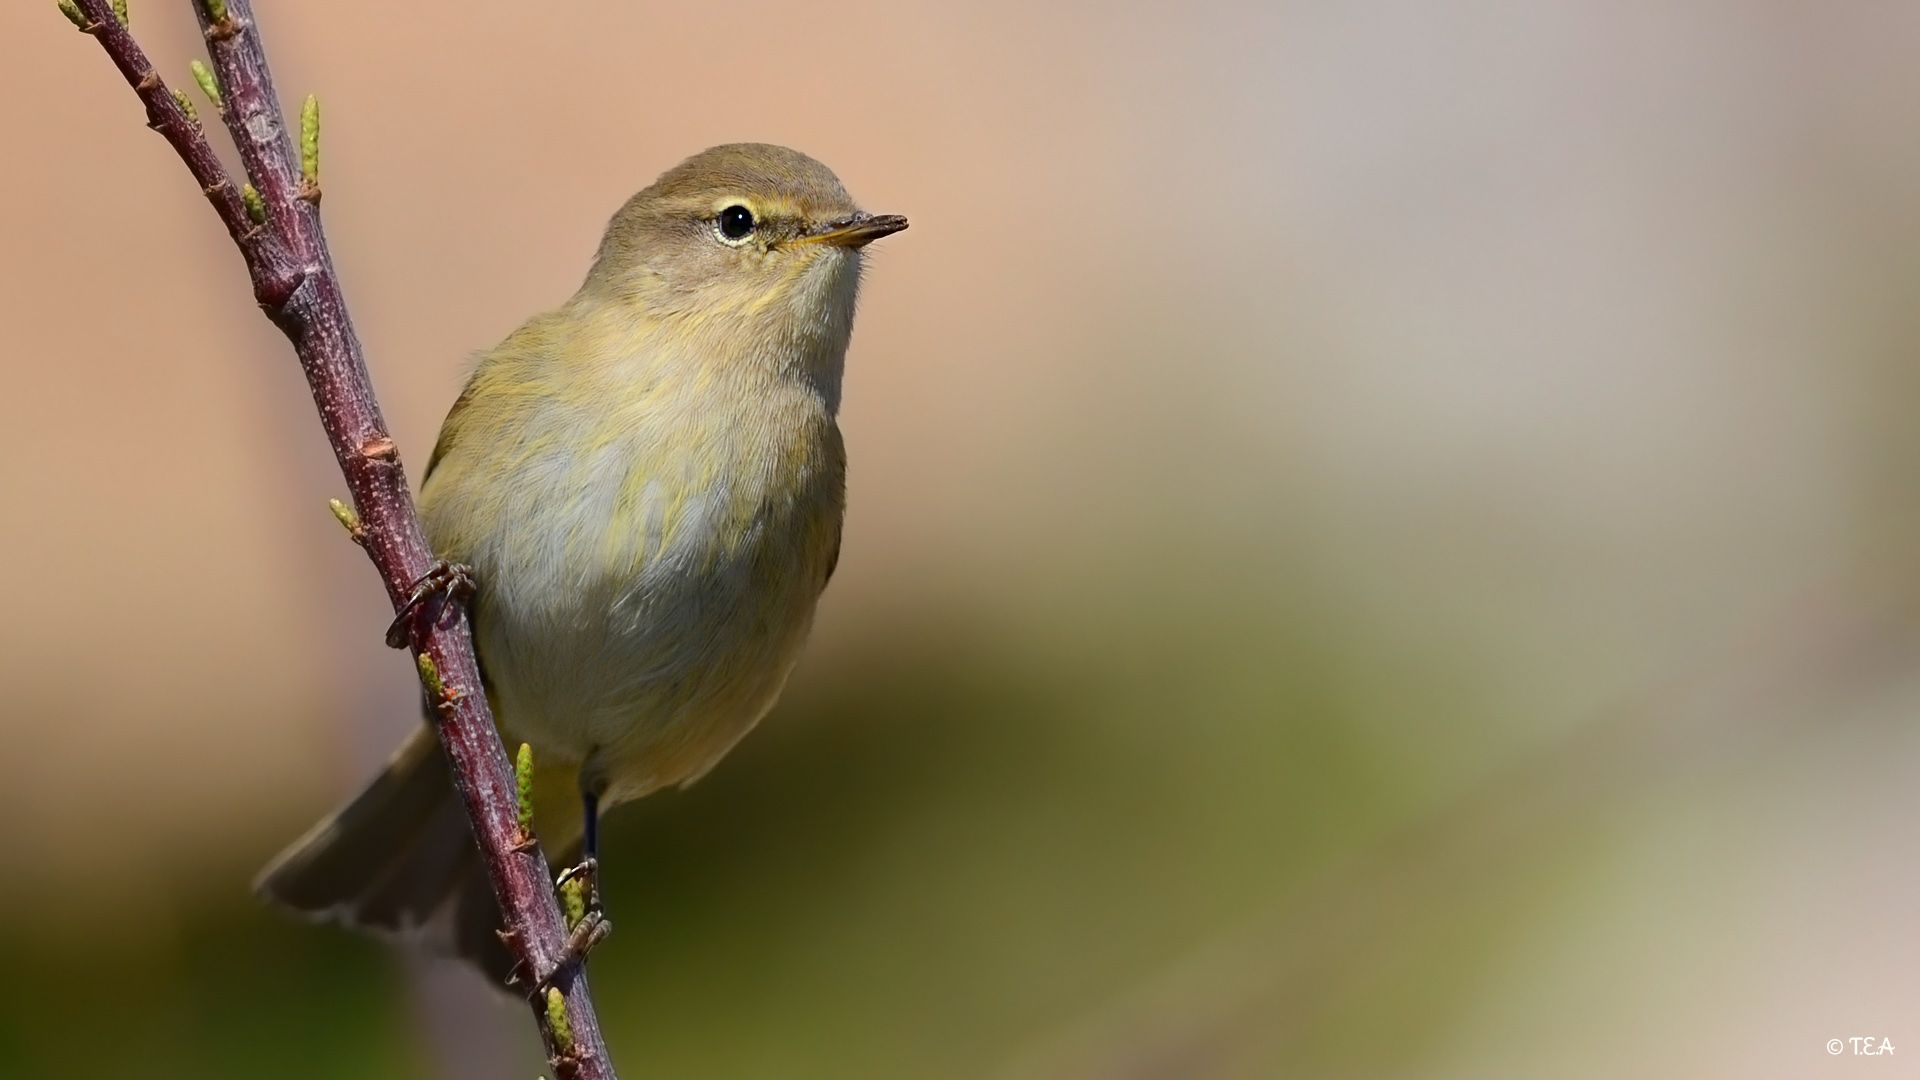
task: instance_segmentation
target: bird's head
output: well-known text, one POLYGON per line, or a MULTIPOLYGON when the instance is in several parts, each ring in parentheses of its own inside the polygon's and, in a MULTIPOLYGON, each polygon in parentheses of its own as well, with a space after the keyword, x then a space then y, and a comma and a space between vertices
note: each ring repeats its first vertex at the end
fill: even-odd
POLYGON ((868 214, 858 209, 834 173, 813 158, 780 146, 746 143, 717 146, 691 157, 633 196, 611 220, 583 293, 636 305, 654 319, 728 320, 739 329, 780 330, 785 322, 798 332, 850 323, 864 245, 908 226, 904 216, 868 214))

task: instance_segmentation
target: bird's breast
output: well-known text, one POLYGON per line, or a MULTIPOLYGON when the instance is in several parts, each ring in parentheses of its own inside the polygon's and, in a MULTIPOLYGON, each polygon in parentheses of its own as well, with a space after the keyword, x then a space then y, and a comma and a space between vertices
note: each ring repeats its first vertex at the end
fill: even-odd
POLYGON ((477 644, 504 733, 574 761, 597 758, 634 776, 613 780, 646 789, 697 775, 770 705, 798 651, 837 551, 844 498, 844 458, 836 426, 816 396, 777 381, 749 389, 694 378, 641 380, 629 387, 554 394, 475 417, 471 400, 462 411, 460 432, 423 491, 423 511, 437 554, 473 565, 480 583, 474 618, 477 644))

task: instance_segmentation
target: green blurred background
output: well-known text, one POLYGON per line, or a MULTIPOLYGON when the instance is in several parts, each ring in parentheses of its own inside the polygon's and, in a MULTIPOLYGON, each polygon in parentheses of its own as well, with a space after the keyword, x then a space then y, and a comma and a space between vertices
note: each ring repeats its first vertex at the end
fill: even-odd
MULTIPOLYGON (((328 228, 390 422, 416 470, 472 354, 575 287, 609 212, 662 169, 709 143, 764 138, 826 160, 867 208, 914 220, 871 261, 844 400, 852 505, 841 567, 784 704, 708 779, 613 815, 605 860, 614 933, 592 970, 613 1055, 626 1076, 1051 1078, 1920 1076, 1920 865, 1915 371, 1920 338, 1920 8, 1715 2, 1049 4, 561 6, 257 2, 283 94, 323 97, 328 228), (1827 1043, 1872 1034, 1906 1052, 1868 1058, 1827 1043)), ((0 709, 9 851, 0 897, 0 1076, 532 1077, 541 1067, 524 1013, 452 966, 256 908, 246 884, 263 860, 363 780, 414 721, 409 665, 380 646, 382 594, 323 508, 340 487, 284 342, 255 313, 220 229, 98 50, 45 3, 8 4, 0 118, 0 322, 9 334, 0 417, 0 709)), ((135 31, 172 73, 197 47, 186 6, 134 0, 135 31)))

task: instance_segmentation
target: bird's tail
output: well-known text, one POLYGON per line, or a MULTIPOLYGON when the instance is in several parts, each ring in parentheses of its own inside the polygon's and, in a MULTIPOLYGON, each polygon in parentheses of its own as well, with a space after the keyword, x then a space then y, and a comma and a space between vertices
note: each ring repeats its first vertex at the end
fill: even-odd
POLYGON ((264 897, 317 920, 334 921, 413 941, 472 960, 498 985, 504 985, 515 963, 496 932, 503 921, 447 764, 431 726, 422 725, 364 791, 282 852, 257 877, 254 888, 264 897))

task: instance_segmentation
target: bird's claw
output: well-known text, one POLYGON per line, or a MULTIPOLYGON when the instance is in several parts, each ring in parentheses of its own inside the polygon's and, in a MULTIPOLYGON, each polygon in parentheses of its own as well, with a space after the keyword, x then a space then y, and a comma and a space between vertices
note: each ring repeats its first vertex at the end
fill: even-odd
POLYGON ((570 932, 562 959, 562 965, 584 963, 591 951, 601 943, 612 931, 612 923, 597 910, 590 910, 570 932))
POLYGON ((612 925, 604 916, 598 886, 598 860, 588 856, 582 862, 563 871, 557 876, 555 887, 561 901, 562 913, 570 932, 562 954, 557 960, 548 982, 561 971, 584 962, 592 950, 611 933, 612 925))
POLYGON ((385 642, 391 648, 406 648, 410 639, 410 628, 414 615, 424 605, 437 598, 441 601, 429 622, 438 620, 448 602, 470 598, 475 591, 477 583, 471 566, 437 559, 426 573, 415 582, 407 599, 400 607, 386 633, 385 642))
MULTIPOLYGON (((572 929, 562 950, 545 977, 537 981, 535 989, 542 992, 556 984, 564 972, 578 969, 585 961, 592 950, 611 933, 612 924, 596 911, 584 918, 572 929)), ((522 985, 521 970, 518 966, 508 981, 510 985, 522 985)))
POLYGON ((590 916, 599 917, 603 911, 598 882, 598 864, 596 858, 588 856, 580 863, 561 872, 556 878, 555 888, 560 897, 568 926, 574 927, 582 923, 590 916))
POLYGON ((580 878, 586 879, 594 884, 597 898, 597 858, 588 856, 579 863, 564 870, 555 878, 555 889, 561 888, 570 881, 580 878))

